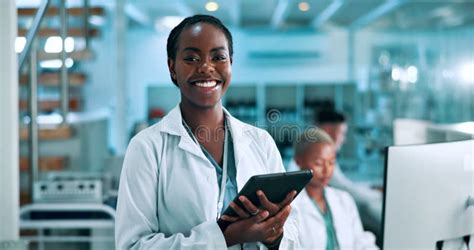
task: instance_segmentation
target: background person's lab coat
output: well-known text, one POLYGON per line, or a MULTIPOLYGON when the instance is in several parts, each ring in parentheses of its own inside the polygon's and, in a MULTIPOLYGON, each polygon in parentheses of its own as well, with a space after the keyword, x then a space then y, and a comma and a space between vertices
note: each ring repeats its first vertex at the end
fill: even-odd
MULTIPOLYGON (((364 232, 356 206, 351 196, 346 192, 329 187, 325 187, 325 196, 329 206, 331 213, 334 227, 339 249, 355 250, 368 249, 378 249, 375 243, 375 238, 373 234, 369 232, 364 232)), ((313 200, 304 189, 299 196, 294 201, 292 206, 298 209, 299 244, 302 249, 326 249, 327 239, 325 221, 313 200)))
MULTIPOLYGON (((381 192, 370 188, 361 184, 354 182, 345 176, 340 167, 339 164, 336 164, 333 175, 329 184, 330 186, 347 192, 354 198, 362 220, 364 227, 373 232, 379 237, 381 236, 382 218, 382 214, 383 196, 381 192)), ((293 158, 288 165, 288 171, 295 171, 300 169, 293 158)))
MULTIPOLYGON (((192 139, 183 126, 179 106, 177 106, 157 124, 140 132, 130 143, 125 158, 120 181, 115 233, 117 249, 223 249, 227 246, 224 237, 216 222, 219 188, 215 169, 203 153, 200 147, 192 139)), ((266 131, 245 124, 232 117, 225 110, 233 137, 237 175, 237 185, 239 191, 252 175, 284 171, 280 155, 273 140, 266 131)), ((284 236, 280 244, 281 249, 292 248, 297 245, 297 230, 294 218, 297 210, 293 210, 284 227, 284 236)), ((265 248, 263 244, 258 243, 259 248, 265 248)), ((250 243, 243 246, 250 247, 250 243)))

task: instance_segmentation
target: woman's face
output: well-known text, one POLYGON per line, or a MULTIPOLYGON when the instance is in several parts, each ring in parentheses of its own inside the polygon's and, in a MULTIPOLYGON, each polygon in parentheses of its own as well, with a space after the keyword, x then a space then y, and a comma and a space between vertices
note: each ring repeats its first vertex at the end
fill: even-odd
POLYGON ((227 38, 221 30, 210 24, 206 23, 197 23, 183 30, 179 37, 176 56, 175 60, 168 60, 168 64, 171 75, 176 81, 180 89, 181 95, 181 102, 186 105, 190 105, 202 108, 211 108, 220 103, 221 98, 226 91, 230 83, 231 77, 231 58, 230 58, 227 38))
POLYGON ((304 154, 300 155, 295 159, 297 164, 299 165, 301 169, 308 169, 313 171, 313 177, 310 183, 312 186, 321 187, 321 188, 327 186, 333 174, 336 158, 336 152, 334 146, 330 144, 326 143, 313 143, 305 149, 304 154))

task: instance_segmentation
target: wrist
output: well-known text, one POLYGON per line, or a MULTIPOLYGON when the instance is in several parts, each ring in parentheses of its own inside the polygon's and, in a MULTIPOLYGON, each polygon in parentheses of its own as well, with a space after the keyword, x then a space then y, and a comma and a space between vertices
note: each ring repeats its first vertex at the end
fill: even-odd
POLYGON ((230 232, 228 231, 230 230, 225 230, 227 231, 223 232, 227 247, 234 246, 232 245, 238 244, 238 241, 234 235, 230 232))
POLYGON ((279 249, 280 244, 283 237, 283 232, 277 239, 272 242, 261 242, 270 250, 275 249, 279 249))

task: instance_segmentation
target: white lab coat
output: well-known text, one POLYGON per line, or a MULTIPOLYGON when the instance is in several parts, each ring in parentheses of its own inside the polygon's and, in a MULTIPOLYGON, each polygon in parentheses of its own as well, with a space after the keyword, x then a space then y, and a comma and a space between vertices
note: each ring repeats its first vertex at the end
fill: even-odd
MULTIPOLYGON (((346 192, 329 187, 325 187, 325 191, 326 199, 330 207, 333 223, 339 248, 343 250, 378 249, 375 243, 375 238, 371 232, 364 232, 362 226, 358 212, 352 197, 346 192)), ((300 246, 303 249, 326 249, 327 240, 325 223, 321 214, 308 194, 304 189, 291 205, 298 209, 299 236, 300 246)))
POLYGON ((381 192, 355 182, 354 182, 345 176, 340 167, 339 164, 336 164, 333 176, 330 181, 329 185, 335 188, 348 192, 355 200, 364 225, 369 230, 376 232, 381 237, 382 218, 382 214, 383 196, 381 192))
MULTIPOLYGON (((216 222, 219 188, 215 169, 203 153, 201 149, 192 139, 182 125, 182 118, 179 105, 158 123, 142 131, 131 140, 125 156, 119 188, 115 234, 117 249, 226 249, 226 243, 223 235, 216 222)), ((265 131, 243 123, 233 117, 225 110, 233 139, 237 174, 236 179, 239 191, 252 175, 284 171, 281 157, 271 136, 265 131)), ((282 249, 293 248, 297 245, 297 230, 295 218, 297 212, 294 208, 284 227, 284 236, 280 245, 282 249)), ((250 247, 264 249, 264 244, 244 244, 245 248, 250 247)))
MULTIPOLYGON (((339 164, 336 164, 333 175, 329 184, 332 187, 348 192, 354 199, 363 222, 367 229, 381 234, 382 218, 382 202, 383 197, 381 192, 370 188, 361 184, 354 182, 345 176, 340 167, 339 164)), ((288 166, 288 171, 299 170, 299 167, 293 159, 292 159, 288 166)))

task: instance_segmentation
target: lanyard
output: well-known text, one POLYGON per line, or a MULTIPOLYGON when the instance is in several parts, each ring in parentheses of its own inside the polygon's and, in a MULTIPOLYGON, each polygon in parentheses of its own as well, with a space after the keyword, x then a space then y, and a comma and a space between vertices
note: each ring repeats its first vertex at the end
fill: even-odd
POLYGON ((227 168, 228 148, 228 137, 227 120, 225 120, 224 127, 225 132, 224 139, 224 148, 223 163, 223 167, 222 165, 223 171, 221 181, 221 185, 220 187, 218 203, 217 208, 217 219, 221 218, 220 217, 223 206, 225 193, 227 177, 227 168))
MULTIPOLYGON (((333 237, 332 242, 333 244, 332 249, 339 249, 339 245, 336 233, 332 216, 332 212, 331 212, 329 204, 326 198, 325 191, 323 191, 323 197, 326 204, 326 213, 323 213, 322 209, 319 206, 315 199, 311 198, 311 199, 322 217, 326 228, 328 231, 328 224, 327 226, 326 216, 328 217, 331 222, 331 228, 329 229, 331 232, 333 237)), ((329 232, 327 232, 327 239, 329 242, 329 232)))
MULTIPOLYGON (((228 147, 228 138, 227 119, 225 119, 224 124, 224 147, 222 173, 222 177, 220 186, 219 195, 217 206, 217 219, 219 219, 221 215, 221 213, 224 203, 227 175, 227 169, 228 147)), ((184 120, 183 119, 183 124, 185 127, 187 131, 194 141, 201 147, 202 147, 197 140, 192 132, 190 128, 184 120)))

